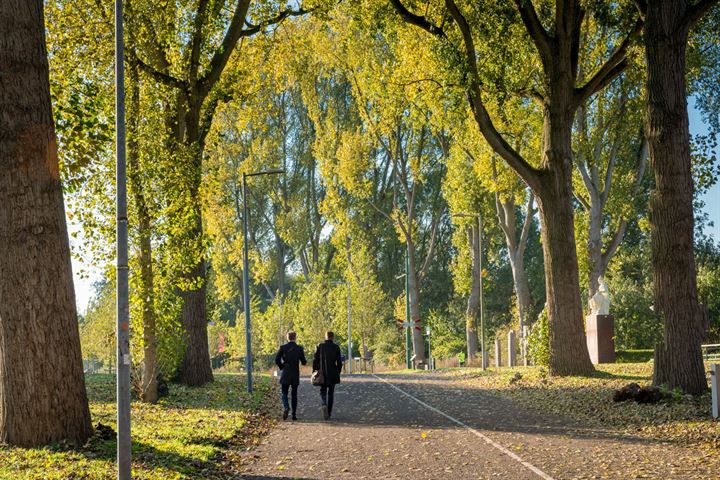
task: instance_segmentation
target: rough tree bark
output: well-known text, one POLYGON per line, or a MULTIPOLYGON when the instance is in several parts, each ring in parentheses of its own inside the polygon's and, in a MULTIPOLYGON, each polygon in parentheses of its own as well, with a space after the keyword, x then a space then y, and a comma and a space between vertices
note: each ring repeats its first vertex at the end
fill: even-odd
MULTIPOLYGON (((207 329, 207 267, 203 248, 199 247, 201 254, 196 263, 184 276, 192 286, 183 290, 180 295, 182 302, 182 322, 185 332, 185 350, 179 372, 180 382, 190 386, 200 386, 213 381, 212 367, 210 360, 207 329)), ((190 207, 193 218, 189 233, 189 237, 193 243, 202 244, 203 238, 203 215, 200 198, 200 191, 202 180, 202 161, 204 150, 204 136, 201 131, 200 118, 203 98, 193 98, 189 96, 183 96, 186 101, 178 106, 179 117, 178 124, 184 127, 176 129, 176 141, 184 145, 187 152, 192 152, 187 168, 189 197, 191 201, 190 207)))
POLYGON ((544 256, 550 348, 549 369, 554 375, 588 374, 594 370, 590 360, 585 338, 583 314, 579 285, 579 274, 574 227, 573 190, 572 186, 573 156, 571 146, 571 130, 574 116, 573 97, 573 88, 567 70, 560 68, 552 72, 558 76, 549 83, 558 88, 544 111, 544 163, 546 167, 542 176, 547 179, 534 187, 538 203, 541 222, 541 235, 544 256))
POLYGON ((644 38, 647 63, 647 93, 646 134, 648 139, 650 161, 654 171, 656 187, 651 196, 650 209, 652 258, 654 273, 654 305, 663 322, 663 334, 661 342, 656 346, 653 383, 679 389, 689 393, 698 394, 708 390, 700 346, 707 313, 698 301, 694 252, 694 225, 693 192, 686 93, 686 49, 690 28, 705 12, 715 4, 717 0, 702 0, 694 6, 683 0, 656 0, 638 5, 645 15, 644 38))
POLYGON ((50 96, 43 5, 42 0, 4 0, 0 5, 0 171, 0 344, 0 442, 24 446, 35 446, 61 440, 83 444, 92 432, 84 380, 69 248, 50 96))

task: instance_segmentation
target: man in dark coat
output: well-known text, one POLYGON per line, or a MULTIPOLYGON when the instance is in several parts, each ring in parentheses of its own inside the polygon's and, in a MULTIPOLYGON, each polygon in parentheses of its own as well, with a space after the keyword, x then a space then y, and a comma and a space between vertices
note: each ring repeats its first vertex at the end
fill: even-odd
POLYGON ((338 345, 334 344, 334 334, 331 330, 326 333, 326 340, 317 346, 313 361, 313 370, 322 371, 324 380, 320 392, 324 419, 327 420, 331 417, 334 400, 334 393, 335 385, 340 383, 340 373, 342 369, 343 363, 341 359, 341 351, 338 345))
POLYGON ((296 412, 297 410, 297 395, 300 378, 299 364, 306 365, 307 363, 304 353, 303 347, 296 344, 296 333, 291 331, 286 334, 288 342, 280 347, 275 358, 275 363, 280 370, 280 382, 282 390, 282 401, 284 409, 283 414, 283 419, 286 420, 288 416, 290 408, 288 398, 288 394, 291 388, 292 406, 292 420, 297 420, 296 412))

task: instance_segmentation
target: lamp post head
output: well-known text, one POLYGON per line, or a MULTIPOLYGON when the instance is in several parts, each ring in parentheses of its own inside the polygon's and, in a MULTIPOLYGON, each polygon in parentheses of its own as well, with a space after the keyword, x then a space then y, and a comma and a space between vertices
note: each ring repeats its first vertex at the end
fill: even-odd
POLYGON ((282 169, 270 169, 272 170, 267 170, 259 171, 255 172, 245 173, 245 176, 249 177, 254 176, 266 175, 277 174, 284 174, 286 170, 282 169))

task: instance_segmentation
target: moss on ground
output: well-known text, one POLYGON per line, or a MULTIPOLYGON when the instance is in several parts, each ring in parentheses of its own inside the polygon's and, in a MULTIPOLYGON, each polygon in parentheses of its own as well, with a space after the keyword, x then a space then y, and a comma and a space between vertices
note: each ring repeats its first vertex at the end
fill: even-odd
MULTIPOLYGON (((259 377, 255 384, 255 393, 247 394, 243 375, 220 374, 215 376, 215 382, 200 388, 192 388, 170 384, 170 395, 151 405, 136 401, 132 403, 133 479, 168 479, 223 478, 233 467, 234 453, 258 442, 260 437, 272 426, 270 409, 276 400, 276 387, 269 377, 259 377)), ((0 445, 0 479, 45 479, 52 480, 107 479, 115 477, 116 438, 104 439, 97 433, 84 447, 75 449, 57 444, 42 448, 25 449, 0 445)), ((93 424, 101 423, 116 429, 115 396, 115 377, 108 375, 93 375, 86 378, 93 424)))

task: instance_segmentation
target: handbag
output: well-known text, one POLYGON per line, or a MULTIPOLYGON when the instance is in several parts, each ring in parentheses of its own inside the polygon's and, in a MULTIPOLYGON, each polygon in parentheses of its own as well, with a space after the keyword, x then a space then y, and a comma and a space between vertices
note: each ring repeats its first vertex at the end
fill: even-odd
POLYGON ((321 350, 320 366, 319 370, 314 370, 311 375, 310 381, 313 386, 321 386, 325 384, 324 371, 325 364, 324 359, 324 346, 321 346, 320 350, 321 350))

